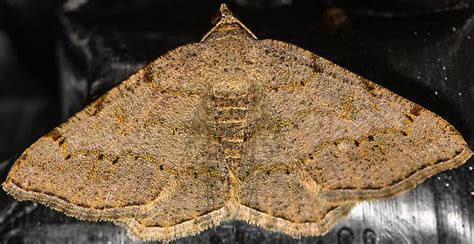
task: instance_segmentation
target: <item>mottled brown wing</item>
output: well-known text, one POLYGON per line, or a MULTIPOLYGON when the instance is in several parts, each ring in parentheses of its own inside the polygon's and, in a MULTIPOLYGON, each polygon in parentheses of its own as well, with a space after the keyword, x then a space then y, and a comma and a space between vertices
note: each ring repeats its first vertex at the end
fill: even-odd
POLYGON ((337 202, 386 197, 411 188, 438 172, 456 167, 464 162, 473 154, 464 140, 454 127, 438 116, 422 107, 307 51, 286 43, 270 40, 260 41, 260 67, 269 67, 261 70, 263 77, 270 77, 261 83, 262 89, 261 100, 266 102, 259 105, 260 112, 252 118, 256 121, 247 144, 244 162, 250 162, 254 169, 267 168, 269 173, 279 168, 303 168, 308 177, 302 180, 314 180, 320 191, 319 194, 327 200, 337 202))
POLYGON ((239 201, 240 205, 237 209, 237 218, 273 231, 281 231, 288 235, 298 238, 302 236, 318 236, 327 233, 332 226, 340 219, 349 213, 356 203, 343 203, 341 204, 328 201, 320 196, 319 192, 319 188, 315 183, 304 171, 304 167, 297 167, 300 165, 282 164, 278 165, 274 163, 268 162, 266 166, 261 165, 257 168, 255 168, 247 175, 240 175, 240 181, 239 201))
MULTIPOLYGON (((133 225, 128 227, 136 234, 155 239, 167 239, 186 233, 179 224, 221 208, 224 204, 227 180, 225 170, 220 168, 217 159, 209 157, 218 145, 206 132, 206 121, 201 119, 203 82, 195 78, 199 67, 198 52, 203 49, 196 43, 169 52, 99 98, 29 147, 14 164, 2 188, 19 200, 33 200, 76 217, 93 220, 110 220, 133 225), (160 216, 150 220, 148 216, 160 216), (155 227, 151 233, 148 227, 155 227)), ((188 232, 194 230, 195 224, 187 223, 188 232)))

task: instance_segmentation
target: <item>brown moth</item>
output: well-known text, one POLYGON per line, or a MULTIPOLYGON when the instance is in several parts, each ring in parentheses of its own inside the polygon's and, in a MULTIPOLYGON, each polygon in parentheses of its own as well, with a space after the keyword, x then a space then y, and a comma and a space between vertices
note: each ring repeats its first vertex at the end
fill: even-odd
POLYGON ((3 185, 4 190, 17 199, 35 201, 80 219, 110 221, 125 227, 134 235, 142 239, 170 240, 196 234, 224 221, 240 220, 295 237, 324 234, 360 200, 385 198, 410 189, 435 174, 458 166, 466 161, 472 153, 465 141, 452 125, 433 113, 401 97, 310 52, 289 44, 273 40, 258 40, 223 4, 220 9, 221 19, 199 42, 182 46, 163 55, 102 96, 30 146, 15 163, 3 185))

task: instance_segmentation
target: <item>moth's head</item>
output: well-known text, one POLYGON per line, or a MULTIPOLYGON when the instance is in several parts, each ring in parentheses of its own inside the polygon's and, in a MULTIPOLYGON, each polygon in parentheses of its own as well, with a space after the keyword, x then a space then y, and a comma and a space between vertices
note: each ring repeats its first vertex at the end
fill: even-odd
POLYGON ((219 13, 221 17, 215 26, 202 38, 201 43, 209 39, 220 38, 230 36, 250 37, 254 39, 258 39, 242 22, 237 19, 225 4, 221 4, 219 13))

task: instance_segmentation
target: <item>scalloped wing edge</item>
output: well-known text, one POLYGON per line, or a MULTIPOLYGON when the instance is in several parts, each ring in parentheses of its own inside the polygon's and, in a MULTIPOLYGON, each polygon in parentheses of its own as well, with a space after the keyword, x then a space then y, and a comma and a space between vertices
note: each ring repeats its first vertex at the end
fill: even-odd
POLYGON ((328 212, 320 222, 304 223, 297 223, 281 218, 272 216, 268 214, 237 203, 228 203, 223 207, 200 216, 194 219, 182 222, 173 226, 165 227, 149 227, 141 225, 138 221, 132 218, 113 219, 114 212, 123 210, 132 211, 137 210, 133 207, 127 207, 115 209, 100 210, 83 207, 72 204, 60 198, 42 193, 28 191, 19 187, 12 182, 5 182, 3 185, 4 190, 18 200, 23 201, 27 200, 37 202, 55 210, 62 212, 68 216, 82 220, 101 221, 111 221, 117 225, 124 227, 135 237, 142 240, 153 240, 170 241, 189 236, 193 236, 222 223, 237 220, 243 221, 273 232, 281 232, 293 238, 299 238, 303 236, 318 236, 326 234, 336 222, 349 214, 355 203, 345 203, 328 212), (100 217, 109 215, 109 217, 100 217))
POLYGON ((408 178, 381 190, 322 190, 321 193, 323 198, 336 203, 340 203, 367 200, 372 200, 395 196, 414 188, 429 178, 441 172, 455 168, 463 164, 474 154, 462 136, 456 128, 443 118, 420 105, 391 91, 384 87, 350 71, 310 51, 304 49, 296 45, 273 39, 264 39, 260 41, 273 43, 279 46, 297 50, 311 60, 317 60, 322 63, 321 68, 321 72, 325 72, 329 75, 346 82, 353 83, 353 81, 336 76, 343 73, 352 79, 359 80, 360 84, 375 89, 379 89, 392 95, 401 102, 410 103, 419 107, 425 112, 430 113, 447 125, 449 125, 455 131, 458 141, 463 142, 463 150, 459 152, 453 157, 449 159, 425 168, 415 173, 408 178), (323 68, 330 67, 338 72, 329 72, 323 68))

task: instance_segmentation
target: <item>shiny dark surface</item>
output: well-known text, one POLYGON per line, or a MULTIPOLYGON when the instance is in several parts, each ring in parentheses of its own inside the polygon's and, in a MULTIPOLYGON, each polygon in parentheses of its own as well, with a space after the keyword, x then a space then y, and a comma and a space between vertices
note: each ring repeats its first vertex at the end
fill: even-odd
MULTIPOLYGON (((216 0, 201 3, 185 1, 18 1, 0 0, 0 174, 2 181, 16 157, 40 136, 83 107, 94 98, 124 79, 144 65, 165 52, 186 43, 198 41, 211 27, 211 20, 220 5, 216 0)), ((253 1, 237 0, 228 2, 228 7, 261 39, 270 38, 289 42, 316 53, 413 101, 442 116, 458 129, 472 148, 474 144, 474 2, 465 0, 431 1, 386 0, 382 1, 338 1, 324 0, 309 2, 286 0, 265 0, 253 1)), ((224 223, 197 236, 180 239, 177 243, 432 243, 474 243, 474 159, 461 167, 435 176, 411 191, 395 198, 362 203, 352 211, 351 215, 322 237, 307 237, 297 240, 279 233, 272 233, 241 222, 224 223)), ((0 243, 125 243, 132 242, 124 230, 111 224, 80 221, 44 207, 29 203, 17 202, 0 191, 0 243)))

